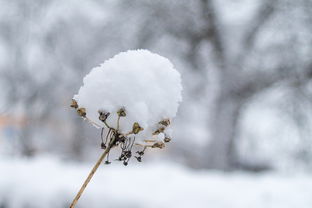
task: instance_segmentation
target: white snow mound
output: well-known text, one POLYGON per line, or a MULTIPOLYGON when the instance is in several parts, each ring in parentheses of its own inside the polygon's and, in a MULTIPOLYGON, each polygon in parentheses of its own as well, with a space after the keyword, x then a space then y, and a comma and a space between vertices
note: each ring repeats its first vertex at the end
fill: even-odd
POLYGON ((120 117, 120 131, 124 133, 130 132, 135 121, 145 130, 138 134, 139 138, 145 138, 153 132, 159 127, 159 122, 165 119, 171 119, 175 117, 179 104, 182 100, 181 92, 182 90, 180 73, 175 69, 173 65, 168 59, 147 50, 131 50, 119 53, 99 66, 92 69, 83 79, 83 85, 74 97, 78 104, 79 108, 86 108, 86 117, 100 126, 105 127, 102 121, 99 120, 99 110, 111 113, 106 122, 112 127, 117 128, 117 112, 121 107, 125 108, 126 117, 120 117))

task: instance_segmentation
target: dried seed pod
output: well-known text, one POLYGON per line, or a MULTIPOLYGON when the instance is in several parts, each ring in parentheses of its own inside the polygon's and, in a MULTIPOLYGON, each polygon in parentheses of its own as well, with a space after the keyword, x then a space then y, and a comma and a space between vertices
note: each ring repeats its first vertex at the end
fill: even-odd
POLYGON ((77 109, 78 107, 77 101, 73 99, 72 100, 70 107, 77 109))
POLYGON ((162 142, 157 142, 153 144, 152 147, 153 148, 160 148, 161 149, 165 147, 165 144, 162 142))
POLYGON ((163 132, 164 132, 165 128, 164 127, 160 127, 160 128, 156 130, 153 134, 153 135, 157 135, 163 132))
POLYGON ((158 123, 166 127, 170 125, 170 120, 169 119, 165 119, 161 121, 158 123))
POLYGON ((141 156, 144 155, 144 151, 137 151, 136 153, 141 156))
POLYGON ((110 114, 111 113, 107 112, 99 110, 98 112, 99 114, 99 120, 103 121, 102 122, 106 121, 106 120, 110 114))
POLYGON ((164 139, 164 142, 167 143, 171 141, 171 138, 166 136, 164 139))
POLYGON ((117 141, 123 143, 126 141, 126 137, 120 134, 119 134, 116 140, 117 141))
POLYGON ((142 157, 140 156, 137 157, 136 155, 135 158, 136 158, 138 162, 142 162, 142 157))
POLYGON ((126 151, 125 150, 124 155, 126 158, 131 158, 132 154, 132 152, 130 151, 126 151))
POLYGON ((77 111, 78 115, 82 117, 85 117, 86 115, 86 109, 84 108, 78 108, 77 111))
POLYGON ((125 108, 122 108, 117 111, 118 116, 123 117, 127 116, 126 115, 126 113, 125 108))
POLYGON ((102 142, 101 145, 101 149, 106 149, 106 146, 104 142, 102 142))
POLYGON ((132 133, 137 134, 141 131, 144 130, 139 124, 140 123, 135 122, 133 125, 132 133))

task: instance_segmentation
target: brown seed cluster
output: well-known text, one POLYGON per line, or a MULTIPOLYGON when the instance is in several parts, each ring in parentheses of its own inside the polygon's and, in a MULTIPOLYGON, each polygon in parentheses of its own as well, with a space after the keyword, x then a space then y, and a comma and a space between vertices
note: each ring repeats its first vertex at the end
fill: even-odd
MULTIPOLYGON (((138 162, 141 162, 146 149, 149 148, 159 148, 161 149, 165 147, 165 143, 171 142, 171 138, 165 134, 165 137, 163 141, 161 141, 154 139, 146 139, 144 144, 135 143, 136 135, 144 130, 138 122, 134 122, 131 131, 125 134, 121 133, 119 129, 119 125, 120 119, 127 116, 126 109, 122 106, 116 113, 118 117, 117 122, 117 128, 113 128, 106 122, 107 118, 112 114, 103 110, 98 111, 99 115, 98 119, 103 123, 105 127, 102 127, 101 132, 101 148, 106 149, 110 144, 110 147, 118 147, 121 151, 120 155, 117 159, 117 161, 121 161, 126 167, 130 160, 133 155, 133 149, 134 145, 144 148, 142 150, 134 152, 138 155, 134 156, 138 162), (106 126, 107 132, 104 136, 104 129, 106 126)), ((86 119, 96 125, 95 122, 88 119, 86 109, 83 107, 79 107, 77 101, 73 99, 70 107, 75 108, 79 116, 86 119)), ((164 119, 158 123, 158 127, 152 134, 152 136, 156 136, 160 134, 165 132, 166 127, 170 125, 170 119, 164 119)), ((109 153, 108 153, 105 164, 110 164, 109 157, 109 153)))

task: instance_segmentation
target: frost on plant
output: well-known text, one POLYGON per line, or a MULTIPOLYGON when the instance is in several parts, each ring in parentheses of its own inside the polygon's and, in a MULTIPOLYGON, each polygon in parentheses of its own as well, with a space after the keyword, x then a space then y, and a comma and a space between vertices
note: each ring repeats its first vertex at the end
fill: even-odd
MULTIPOLYGON (((101 129, 101 148, 105 149, 109 147, 119 147, 121 152, 118 159, 126 166, 133 155, 140 163, 146 148, 165 148, 165 143, 171 140, 171 133, 170 126, 171 120, 175 117, 179 104, 182 99, 181 94, 182 88, 180 75, 169 60, 161 56, 146 50, 130 50, 130 51, 119 53, 99 66, 94 68, 87 74, 83 80, 83 84, 78 93, 73 98, 71 106, 76 109, 79 116, 87 120, 96 127, 101 129), (141 148, 134 153, 132 149, 134 145, 141 148)), ((110 163, 107 158, 106 163, 110 163)))

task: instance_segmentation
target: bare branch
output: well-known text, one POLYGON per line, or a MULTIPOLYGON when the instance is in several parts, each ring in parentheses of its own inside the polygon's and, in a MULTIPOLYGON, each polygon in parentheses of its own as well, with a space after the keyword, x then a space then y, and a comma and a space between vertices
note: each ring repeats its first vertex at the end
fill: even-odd
POLYGON ((286 82, 292 85, 296 85, 304 83, 311 80, 312 78, 312 63, 308 63, 306 67, 299 72, 294 69, 291 68, 291 66, 282 66, 273 73, 267 72, 259 72, 250 76, 246 76, 249 77, 254 77, 250 79, 249 78, 248 82, 239 88, 233 89, 234 93, 239 96, 243 98, 247 98, 263 90, 271 87, 275 84, 279 82, 286 82))
POLYGON ((250 48, 254 45, 255 39, 260 30, 270 18, 274 12, 276 0, 267 0, 267 1, 263 3, 263 4, 259 10, 258 13, 252 22, 252 23, 249 29, 246 34, 246 36, 244 40, 245 46, 246 48, 250 48))
POLYGON ((241 52, 236 60, 239 62, 237 63, 243 63, 248 55, 251 49, 253 49, 254 45, 255 45, 256 39, 261 29, 267 22, 273 14, 275 10, 277 0, 266 0, 259 9, 257 14, 255 16, 250 22, 248 29, 244 36, 243 41, 242 49, 240 50, 241 52))
POLYGON ((203 35, 203 39, 205 39, 211 42, 214 48, 215 54, 215 58, 217 59, 221 69, 224 68, 225 62, 225 55, 224 44, 221 36, 220 27, 217 16, 216 15, 216 10, 214 7, 212 0, 201 0, 202 10, 202 15, 205 20, 206 20, 207 24, 207 29, 204 33, 203 35))

